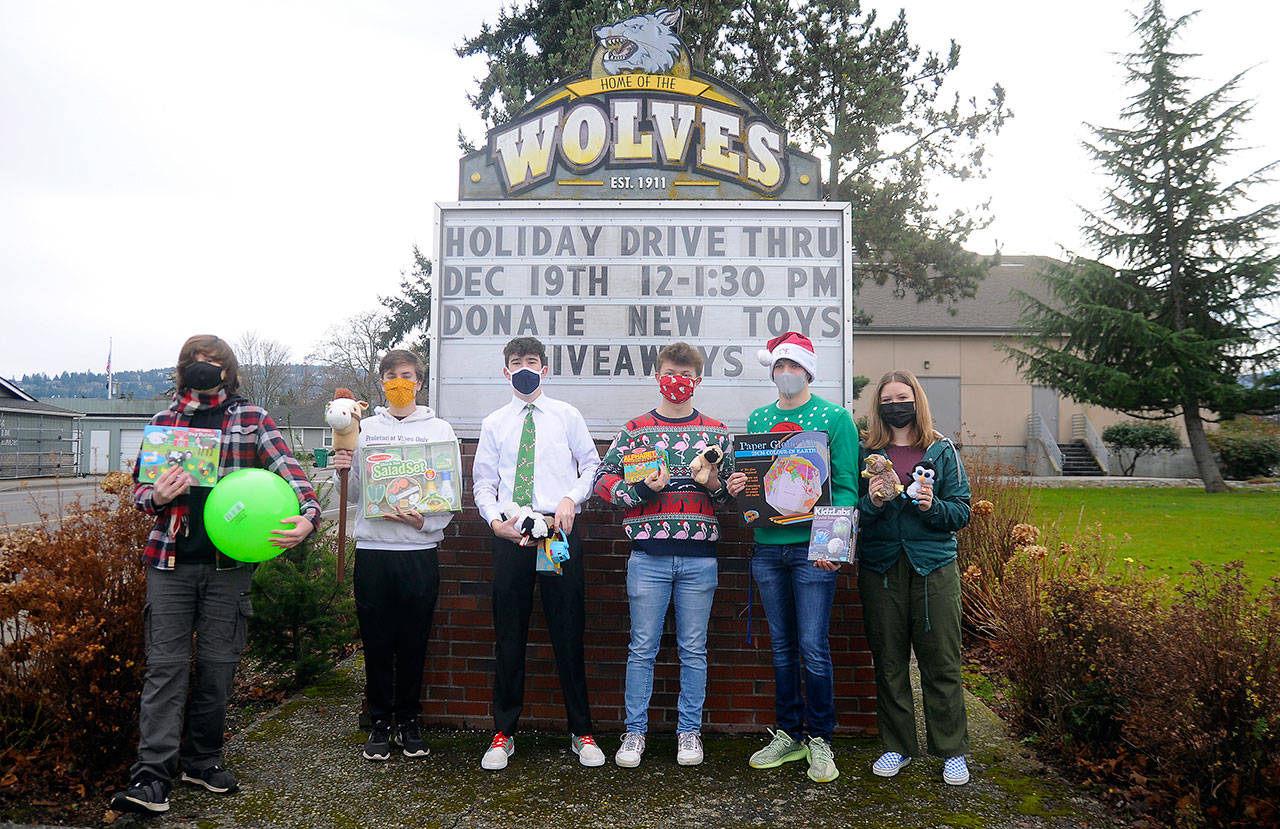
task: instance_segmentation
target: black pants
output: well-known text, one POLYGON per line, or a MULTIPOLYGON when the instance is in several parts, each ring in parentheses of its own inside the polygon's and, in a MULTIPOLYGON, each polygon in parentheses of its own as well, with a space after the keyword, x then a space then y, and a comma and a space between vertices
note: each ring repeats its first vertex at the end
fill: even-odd
POLYGON ((495 536, 493 542, 494 562, 493 607, 496 647, 494 694, 494 713, 495 729, 510 737, 516 732, 524 696, 526 649, 535 580, 540 586, 542 604, 557 664, 570 731, 576 735, 592 734, 584 660, 584 567, 581 541, 575 532, 569 536, 570 559, 562 564, 562 575, 536 572, 536 547, 522 547, 495 536))
POLYGON ((354 569, 354 592, 361 638, 365 654, 366 694, 371 719, 375 722, 413 722, 420 713, 426 651, 439 588, 439 568, 436 548, 404 551, 357 548, 354 569))

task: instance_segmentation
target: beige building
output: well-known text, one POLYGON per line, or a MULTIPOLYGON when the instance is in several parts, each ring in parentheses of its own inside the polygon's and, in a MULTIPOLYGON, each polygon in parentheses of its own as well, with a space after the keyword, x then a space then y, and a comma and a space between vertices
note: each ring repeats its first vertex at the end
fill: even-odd
MULTIPOLYGON (((1077 402, 1048 387, 1034 386, 1021 376, 1014 361, 996 345, 1018 339, 1021 308, 1014 291, 1044 294, 1036 273, 1052 260, 1044 257, 1006 256, 978 286, 976 297, 959 302, 953 315, 943 303, 895 297, 892 285, 865 284, 854 300, 858 309, 872 315, 871 325, 855 329, 853 341, 854 374, 870 377, 872 383, 854 405, 855 419, 867 413, 876 381, 888 370, 902 367, 916 373, 925 389, 938 430, 967 444, 990 447, 1004 460, 1036 475, 1056 475, 1079 470, 1078 474, 1118 474, 1119 466, 1097 437, 1106 426, 1130 419, 1117 412, 1077 402)), ((1188 449, 1175 454, 1141 459, 1135 472, 1139 475, 1195 476, 1195 468, 1188 449)), ((1168 422, 1182 432, 1180 419, 1168 422)))

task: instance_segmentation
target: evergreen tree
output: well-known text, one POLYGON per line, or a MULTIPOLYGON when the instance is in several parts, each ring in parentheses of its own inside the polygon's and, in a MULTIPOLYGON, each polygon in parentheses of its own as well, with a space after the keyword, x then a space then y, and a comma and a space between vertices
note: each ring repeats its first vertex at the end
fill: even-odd
POLYGON ((388 311, 380 344, 384 348, 405 347, 415 351, 424 361, 428 363, 430 339, 427 335, 431 322, 432 288, 430 281, 432 265, 415 244, 412 250, 414 264, 408 272, 403 272, 399 294, 381 297, 379 301, 388 311))
POLYGON ((1112 181, 1099 212, 1085 211, 1084 232, 1094 251, 1047 273, 1049 295, 1039 299, 1024 293, 1024 321, 1031 335, 1011 352, 1029 380, 1054 387, 1074 399, 1116 409, 1139 418, 1159 419, 1182 416, 1199 473, 1208 492, 1227 490, 1204 431, 1205 410, 1220 416, 1274 410, 1280 402, 1280 389, 1270 384, 1243 385, 1238 378, 1256 366, 1274 365, 1280 351, 1275 346, 1276 323, 1265 323, 1259 306, 1280 295, 1279 257, 1268 249, 1263 238, 1280 222, 1280 204, 1242 208, 1250 186, 1267 180, 1274 163, 1234 181, 1220 177, 1253 104, 1233 99, 1241 74, 1200 98, 1190 92, 1193 79, 1179 72, 1189 55, 1173 51, 1173 42, 1191 15, 1169 20, 1160 0, 1151 0, 1134 22, 1140 48, 1123 59, 1134 94, 1121 114, 1124 127, 1092 127, 1096 142, 1087 148, 1112 181))
MULTIPOLYGON (((923 50, 909 39, 904 14, 882 27, 874 11, 864 13, 858 0, 812 0, 800 5, 781 0, 699 0, 683 9, 681 37, 690 51, 694 68, 727 80, 760 105, 804 149, 828 159, 827 198, 852 202, 859 267, 855 268, 855 291, 867 277, 881 284, 892 279, 899 293, 947 303, 973 295, 990 262, 962 249, 970 233, 989 222, 985 209, 939 217, 930 192, 937 175, 962 180, 983 174, 984 137, 996 134, 1010 113, 998 84, 986 103, 941 98, 948 74, 958 65, 960 49, 953 41, 944 56, 923 50)), ((528 0, 522 8, 514 6, 457 49, 460 56, 484 55, 487 69, 469 100, 490 128, 511 119, 534 95, 546 87, 583 70, 593 47, 593 27, 648 9, 612 0, 528 0)))

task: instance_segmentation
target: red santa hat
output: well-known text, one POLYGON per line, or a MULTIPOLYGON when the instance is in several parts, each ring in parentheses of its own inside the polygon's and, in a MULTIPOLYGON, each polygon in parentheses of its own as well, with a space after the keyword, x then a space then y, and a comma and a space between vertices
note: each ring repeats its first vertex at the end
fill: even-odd
POLYGON ((770 340, 765 348, 757 351, 757 358, 762 365, 769 367, 771 376, 775 362, 781 359, 788 359, 800 365, 808 374, 811 383, 816 379, 817 360, 812 341, 807 337, 796 332, 790 331, 770 340))

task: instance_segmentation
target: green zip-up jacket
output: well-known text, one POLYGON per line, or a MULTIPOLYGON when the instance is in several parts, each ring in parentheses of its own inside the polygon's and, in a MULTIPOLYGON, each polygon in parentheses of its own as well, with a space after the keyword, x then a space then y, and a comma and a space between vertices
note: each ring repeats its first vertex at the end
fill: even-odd
MULTIPOLYGON (((859 514, 860 518, 857 552, 859 565, 878 573, 888 572, 901 554, 906 553, 911 566, 922 576, 955 560, 957 553, 955 533, 968 525, 970 518, 970 486, 956 447, 949 439, 935 433, 935 441, 924 454, 924 460, 932 461, 937 469, 933 503, 924 513, 907 498, 900 495, 877 508, 867 492, 866 479, 860 478, 859 514)), ((860 446, 862 457, 876 452, 860 446)))
MULTIPOLYGON (((859 440, 857 428, 847 410, 814 394, 807 403, 795 409, 780 409, 776 402, 754 410, 748 418, 747 434, 794 430, 797 426, 802 430, 827 432, 830 458, 832 505, 851 506, 858 504, 859 440), (794 424, 780 429, 774 429, 780 424, 794 424)), ((756 544, 773 545, 808 544, 811 532, 811 523, 803 522, 796 525, 755 529, 754 536, 756 544)))

